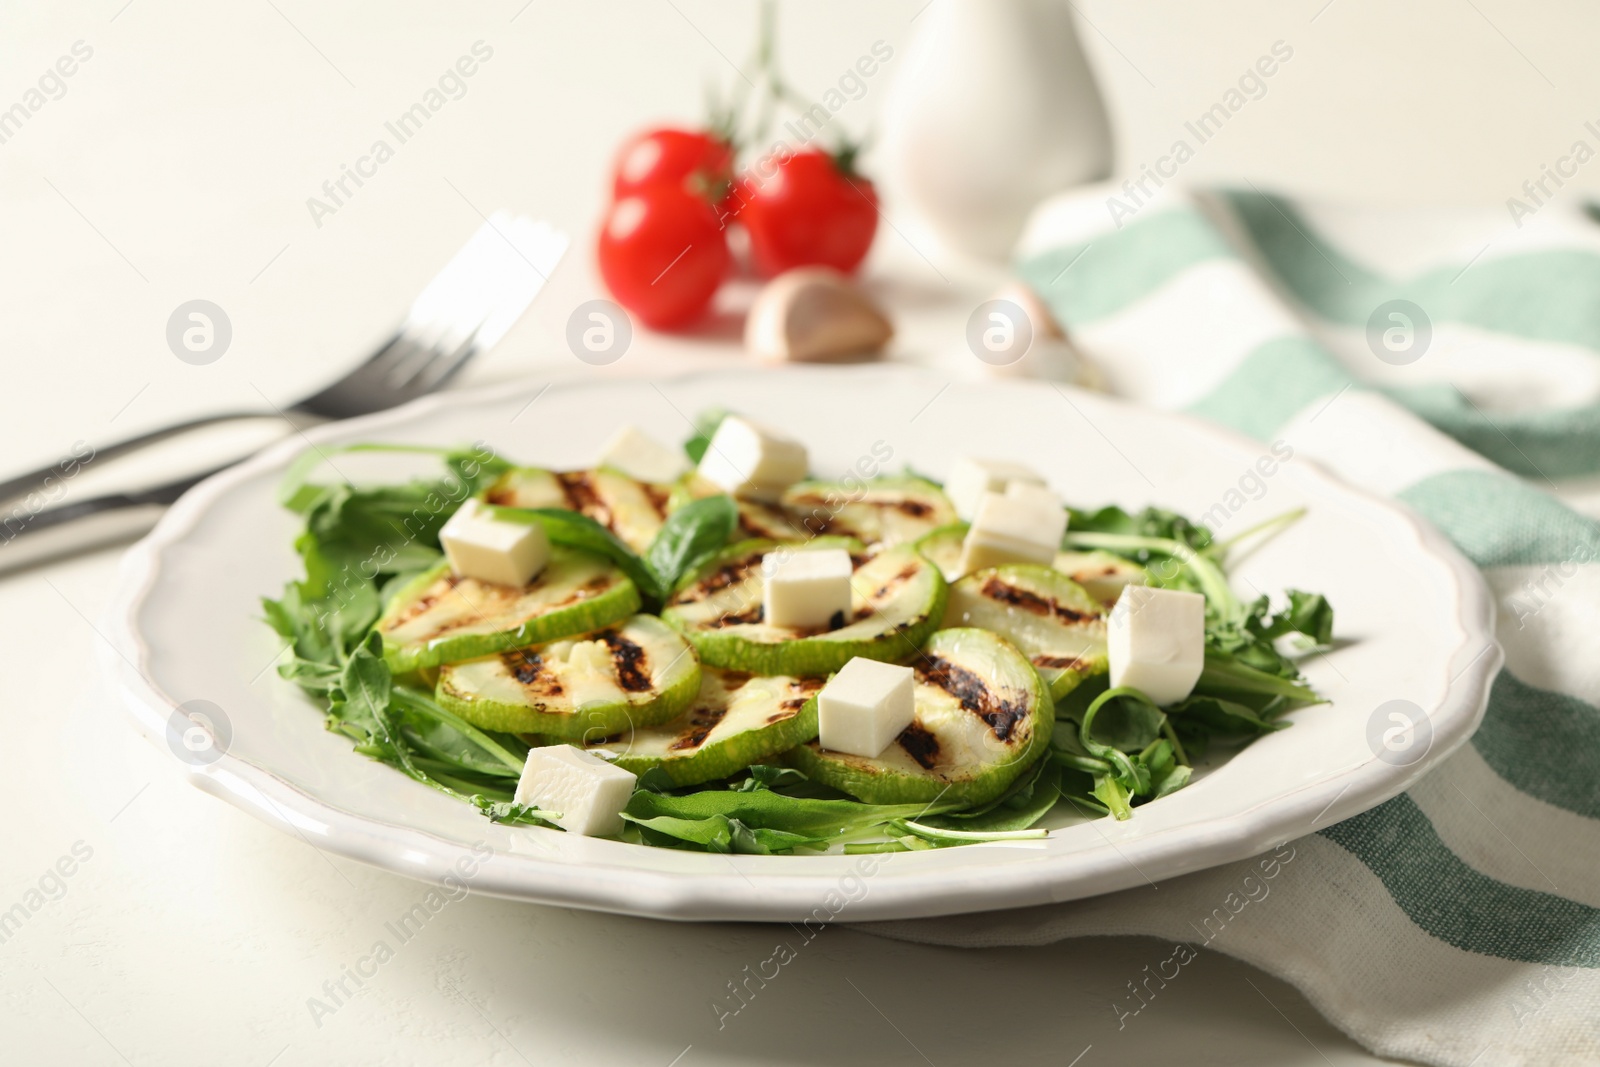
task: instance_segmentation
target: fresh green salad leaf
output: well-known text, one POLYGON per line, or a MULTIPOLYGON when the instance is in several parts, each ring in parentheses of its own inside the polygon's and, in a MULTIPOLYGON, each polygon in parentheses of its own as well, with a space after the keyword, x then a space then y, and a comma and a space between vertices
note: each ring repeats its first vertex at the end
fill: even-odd
POLYGON ((1090 512, 1069 508, 1069 530, 1082 533, 1100 533, 1177 542, 1197 552, 1205 551, 1214 542, 1209 528, 1192 523, 1178 513, 1150 507, 1134 515, 1113 504, 1090 512))
POLYGON ((947 829, 983 834, 1026 830, 1035 826, 1060 800, 1060 767, 1052 760, 1044 759, 1015 783, 1007 793, 986 805, 965 812, 956 812, 919 821, 947 829))
POLYGON ((870 805, 855 801, 795 797, 766 788, 747 789, 713 789, 676 795, 637 790, 624 813, 624 818, 656 834, 676 839, 683 846, 700 847, 710 851, 787 851, 798 847, 821 848, 836 840, 873 833, 898 820, 919 818, 939 810, 926 804, 870 805), (750 832, 741 839, 734 823, 750 832))
POLYGON ((699 464, 709 446, 710 440, 725 417, 732 413, 720 407, 707 409, 699 414, 694 422, 694 431, 692 436, 683 443, 683 450, 693 464, 699 464))
POLYGON ((650 545, 645 560, 654 571, 663 589, 669 591, 675 588, 680 580, 726 546, 738 523, 738 511, 731 496, 717 495, 695 500, 670 514, 650 545))

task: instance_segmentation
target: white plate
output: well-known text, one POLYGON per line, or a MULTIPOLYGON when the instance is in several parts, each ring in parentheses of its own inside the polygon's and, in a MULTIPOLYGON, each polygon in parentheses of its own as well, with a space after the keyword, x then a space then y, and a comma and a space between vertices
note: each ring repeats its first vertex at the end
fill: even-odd
POLYGON ((643 847, 487 822, 471 808, 352 753, 347 739, 324 731, 321 714, 270 668, 280 643, 260 620, 259 596, 276 594, 300 569, 290 545, 298 520, 274 504, 274 484, 306 442, 296 439, 211 479, 187 494, 124 562, 108 624, 116 655, 107 655, 140 730, 164 748, 174 706, 202 699, 222 710, 226 751, 207 765, 173 761, 200 787, 331 851, 425 880, 469 869, 475 891, 541 902, 666 918, 795 921, 809 916, 883 920, 1015 907, 1091 896, 1244 858, 1361 812, 1396 794, 1469 737, 1481 717, 1501 657, 1492 635, 1492 603, 1476 571, 1437 534, 1400 507, 1344 485, 1305 460, 1291 459, 1258 483, 1250 477, 1265 446, 1202 423, 1040 383, 948 384, 924 371, 887 367, 715 373, 660 382, 628 381, 510 388, 424 399, 400 410, 313 430, 316 444, 373 440, 451 445, 483 440, 508 457, 559 468, 585 466, 617 424, 631 421, 668 442, 687 436, 687 416, 718 403, 786 428, 806 441, 819 476, 842 476, 862 459, 892 448, 891 471, 905 464, 939 477, 963 454, 1022 460, 1037 467, 1074 504, 1156 505, 1225 519, 1223 536, 1295 506, 1307 506, 1308 516, 1236 565, 1234 582, 1246 595, 1295 587, 1325 592, 1335 607, 1341 648, 1306 664, 1307 675, 1332 703, 1301 710, 1292 728, 1261 738, 1178 793, 1137 809, 1132 820, 1063 823, 1046 840, 881 856, 722 856, 643 847), (1393 699, 1426 708, 1432 738, 1426 756, 1402 766, 1378 757, 1388 718, 1376 710, 1393 699))

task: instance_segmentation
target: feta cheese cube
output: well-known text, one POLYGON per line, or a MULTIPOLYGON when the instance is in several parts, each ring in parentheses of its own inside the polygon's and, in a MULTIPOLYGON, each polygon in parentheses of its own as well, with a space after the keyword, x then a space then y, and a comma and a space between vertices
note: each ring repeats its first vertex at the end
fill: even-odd
POLYGON ((510 586, 524 586, 543 569, 549 558, 550 546, 544 527, 536 523, 525 524, 495 518, 487 507, 476 498, 469 498, 444 525, 440 532, 440 541, 453 571, 457 576, 510 586))
POLYGON ((915 719, 913 672, 911 668, 858 657, 852 659, 826 683, 818 695, 819 743, 823 749, 871 758, 879 756, 915 719))
POLYGON ((807 452, 803 445, 768 428, 738 416, 727 416, 713 435, 698 468, 698 473, 730 494, 773 501, 790 485, 806 477, 808 466, 807 452))
POLYGON ((1201 594, 1129 584, 1123 590, 1110 615, 1107 632, 1111 686, 1128 686, 1141 690, 1155 703, 1165 707, 1191 694, 1204 666, 1205 599, 1201 594))
POLYGON ((962 574, 1010 563, 1050 564, 1059 548, 1067 523, 1067 514, 1054 493, 1041 486, 1024 483, 1010 483, 1005 493, 984 492, 965 538, 959 566, 962 574))
POLYGON ((1012 482, 1044 486, 1044 479, 1028 467, 1016 463, 970 458, 964 458, 954 465, 944 486, 945 493, 962 519, 971 522, 983 495, 989 492, 1002 493, 1012 482))
POLYGON ((650 437, 632 425, 625 425, 617 430, 602 449, 598 465, 612 468, 640 481, 658 483, 673 482, 688 470, 687 459, 679 449, 669 447, 650 437))
POLYGON ((773 626, 809 629, 833 629, 844 624, 851 614, 851 579, 853 567, 849 553, 843 548, 798 550, 789 547, 763 556, 763 621, 773 626))
POLYGON ((553 821, 568 832, 586 836, 617 836, 625 826, 620 814, 631 798, 636 782, 636 775, 566 743, 530 749, 514 796, 517 803, 560 813, 553 821))

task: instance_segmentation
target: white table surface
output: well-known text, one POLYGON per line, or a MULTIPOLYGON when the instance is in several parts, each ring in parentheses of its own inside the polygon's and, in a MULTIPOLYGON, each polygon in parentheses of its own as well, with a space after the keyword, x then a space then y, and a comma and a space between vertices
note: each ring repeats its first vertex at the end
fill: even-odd
MULTIPOLYGON (((425 886, 320 853, 183 784, 169 757, 136 738, 97 673, 96 623, 116 568, 115 550, 0 580, 2 840, 0 909, 20 900, 63 855, 90 853, 53 899, 0 945, 0 1058, 9 1064, 553 1064, 1151 1062, 1176 1054, 1195 1064, 1374 1063, 1284 984, 1216 954, 1120 1031, 1111 1005, 1128 977, 1167 949, 1153 941, 1119 937, 982 953, 905 945, 836 927, 826 932, 723 1029, 711 1007, 741 968, 767 958, 786 927, 674 925, 474 898, 451 904, 330 1017, 307 1009, 425 892, 425 886)), ((0 9, 0 109, 81 39, 94 55, 0 152, 0 305, 6 309, 0 467, 21 467, 199 410, 286 403, 336 373, 393 323, 408 299, 488 210, 503 206, 552 219, 575 235, 575 249, 529 317, 467 380, 586 373, 562 341, 567 314, 596 291, 589 250, 607 156, 623 132, 652 118, 694 117, 706 78, 726 79, 751 38, 749 6, 682 0, 634 3, 335 6, 276 0, 227 5, 104 2, 0 9), (337 214, 314 227, 304 202, 478 39, 495 48, 492 62, 337 214), (190 367, 167 351, 164 324, 175 305, 198 296, 221 304, 234 324, 233 348, 214 365, 190 367)), ((1303 60, 1254 115, 1194 166, 1197 180, 1243 170, 1287 186, 1394 199, 1504 197, 1577 133, 1581 39, 1488 4, 1446 13, 1380 13, 1355 3, 1209 6, 1204 15, 1174 0, 1130 11, 1084 2, 1086 43, 1106 82, 1129 159, 1160 145, 1274 38, 1292 36, 1303 60), (1424 36, 1472 62, 1428 65, 1407 45, 1424 36), (1372 150, 1411 129, 1414 153, 1372 150)), ((918 246, 911 227, 883 233, 866 276, 900 321, 896 356, 972 373, 959 330, 993 279, 918 246)), ((796 83, 820 89, 879 37, 901 48, 923 0, 816 3, 784 9, 782 47, 796 83)), ((641 336, 611 374, 740 363, 728 317, 689 339, 641 336)), ((844 124, 862 130, 882 98, 875 86, 844 124)), ((112 471, 93 471, 69 487, 87 497, 112 471)))

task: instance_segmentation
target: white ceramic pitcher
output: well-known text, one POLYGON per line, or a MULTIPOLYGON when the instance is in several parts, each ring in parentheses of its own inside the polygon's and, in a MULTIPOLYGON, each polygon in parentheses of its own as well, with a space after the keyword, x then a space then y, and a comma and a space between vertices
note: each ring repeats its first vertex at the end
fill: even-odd
POLYGON ((934 0, 917 19, 916 30, 886 101, 883 149, 878 162, 888 192, 952 250, 989 260, 1006 260, 1030 210, 1047 195, 1108 175, 1112 162, 1111 133, 1101 95, 1084 56, 1067 0, 934 0))

